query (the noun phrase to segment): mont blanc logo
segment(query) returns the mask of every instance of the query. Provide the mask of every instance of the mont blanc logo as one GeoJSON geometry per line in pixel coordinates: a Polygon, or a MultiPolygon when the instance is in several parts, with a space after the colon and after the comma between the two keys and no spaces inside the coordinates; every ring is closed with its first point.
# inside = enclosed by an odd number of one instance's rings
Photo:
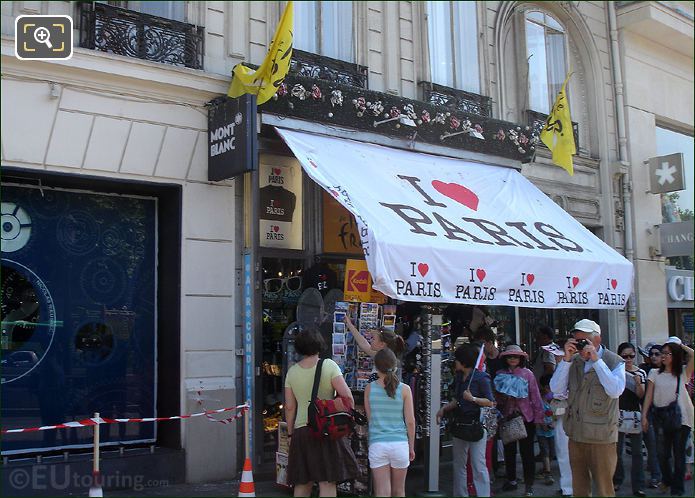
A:
{"type": "Polygon", "coordinates": [[[17,251],[23,248],[29,240],[31,235],[31,219],[26,210],[14,203],[6,202],[1,202],[1,211],[2,243],[1,247],[3,253],[9,253],[17,251]]]}

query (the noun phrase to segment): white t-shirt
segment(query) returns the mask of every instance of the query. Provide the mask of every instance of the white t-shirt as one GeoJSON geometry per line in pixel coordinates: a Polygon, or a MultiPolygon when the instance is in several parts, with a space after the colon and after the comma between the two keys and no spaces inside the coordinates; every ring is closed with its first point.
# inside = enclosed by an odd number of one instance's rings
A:
{"type": "MultiPolygon", "coordinates": [[[[648,380],[654,384],[653,405],[657,407],[663,407],[668,405],[676,399],[676,388],[677,390],[676,378],[673,374],[664,372],[660,374],[659,369],[655,368],[649,371],[648,380]]],[[[679,379],[681,383],[678,400],[682,416],[682,424],[687,426],[693,429],[694,415],[694,408],[686,389],[687,377],[684,371],[679,379]]]]}

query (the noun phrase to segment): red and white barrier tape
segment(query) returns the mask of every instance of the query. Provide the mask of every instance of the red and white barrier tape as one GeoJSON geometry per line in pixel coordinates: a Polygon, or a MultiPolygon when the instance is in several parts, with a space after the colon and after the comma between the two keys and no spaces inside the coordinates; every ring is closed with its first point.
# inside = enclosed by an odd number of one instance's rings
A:
{"type": "Polygon", "coordinates": [[[235,407],[224,408],[205,411],[191,414],[167,417],[133,418],[117,418],[113,419],[104,417],[90,418],[78,421],[65,422],[57,425],[53,425],[30,428],[10,429],[3,429],[1,434],[29,432],[39,431],[99,425],[101,424],[153,422],[186,419],[196,417],[203,416],[212,421],[227,424],[242,417],[244,412],[250,407],[246,404],[242,404],[235,407]],[[238,410],[238,413],[231,417],[226,419],[218,420],[210,415],[225,412],[238,410]]]}

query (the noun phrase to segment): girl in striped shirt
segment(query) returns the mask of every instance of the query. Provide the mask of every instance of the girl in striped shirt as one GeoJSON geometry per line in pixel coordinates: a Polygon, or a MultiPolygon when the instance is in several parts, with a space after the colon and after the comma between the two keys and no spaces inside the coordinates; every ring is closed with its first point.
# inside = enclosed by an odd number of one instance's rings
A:
{"type": "Polygon", "coordinates": [[[414,460],[415,421],[412,394],[409,386],[399,382],[396,372],[397,358],[392,350],[385,348],[378,351],[374,358],[378,379],[374,382],[368,384],[365,390],[365,407],[369,423],[369,461],[373,474],[374,490],[375,496],[388,496],[401,497],[405,496],[405,482],[409,462],[414,460]]]}

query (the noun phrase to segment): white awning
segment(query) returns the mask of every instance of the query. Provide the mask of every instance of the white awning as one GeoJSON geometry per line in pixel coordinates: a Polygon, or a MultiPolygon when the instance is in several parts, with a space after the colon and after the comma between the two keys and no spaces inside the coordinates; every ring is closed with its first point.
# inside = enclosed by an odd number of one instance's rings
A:
{"type": "Polygon", "coordinates": [[[418,302],[484,304],[542,308],[624,308],[632,287],[633,271],[632,264],[585,228],[517,171],[509,168],[394,149],[377,145],[281,129],[277,131],[294,153],[309,176],[331,194],[354,215],[359,225],[363,248],[375,288],[393,298],[418,302]]]}

